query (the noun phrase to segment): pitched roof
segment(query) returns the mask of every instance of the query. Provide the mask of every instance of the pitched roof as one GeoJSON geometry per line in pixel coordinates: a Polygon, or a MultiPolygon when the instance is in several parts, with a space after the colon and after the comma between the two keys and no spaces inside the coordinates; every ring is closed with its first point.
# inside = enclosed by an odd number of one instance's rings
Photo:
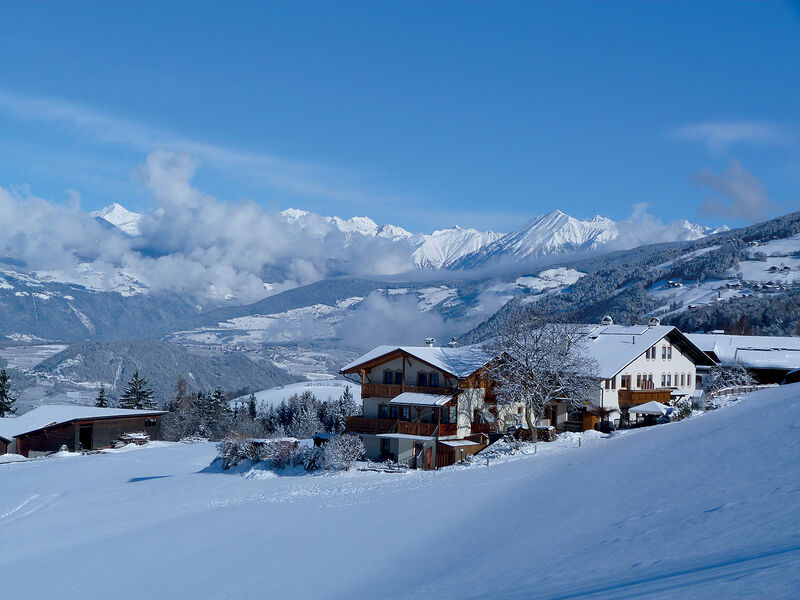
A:
{"type": "Polygon", "coordinates": [[[72,405],[43,405],[18,417],[0,418],[0,436],[9,440],[20,435],[49,426],[79,420],[101,419],[115,417],[157,415],[162,414],[166,411],[110,408],[100,408],[88,406],[72,405]]]}
{"type": "Polygon", "coordinates": [[[647,350],[664,338],[668,338],[671,344],[678,346],[681,350],[691,355],[696,363],[710,366],[714,363],[694,344],[674,326],[652,325],[625,326],[621,325],[580,325],[581,331],[584,335],[583,342],[587,355],[596,362],[598,377],[605,379],[612,378],[647,350]]]}
{"type": "Polygon", "coordinates": [[[687,334],[688,338],[705,352],[714,354],[723,365],[730,365],[738,363],[744,366],[753,368],[792,369],[800,367],[800,337],[776,336],[753,336],[718,334],[687,334]]]}
{"type": "Polygon", "coordinates": [[[355,369],[360,366],[380,358],[399,351],[405,353],[431,365],[449,374],[460,378],[467,377],[488,363],[493,357],[479,345],[456,347],[402,346],[383,345],[375,348],[342,368],[340,372],[344,373],[355,369]]]}

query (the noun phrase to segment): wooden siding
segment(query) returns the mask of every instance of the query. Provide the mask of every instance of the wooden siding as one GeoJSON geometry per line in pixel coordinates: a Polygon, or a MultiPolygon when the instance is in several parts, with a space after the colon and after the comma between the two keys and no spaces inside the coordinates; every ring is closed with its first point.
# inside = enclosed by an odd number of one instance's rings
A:
{"type": "Polygon", "coordinates": [[[436,467],[439,468],[452,465],[464,458],[477,453],[484,449],[487,445],[479,443],[467,446],[452,447],[441,443],[437,443],[436,467]]]}
{"type": "MultiPolygon", "coordinates": [[[[351,432],[376,434],[385,433],[396,433],[408,435],[433,436],[436,432],[436,424],[413,421],[404,421],[393,419],[372,418],[357,416],[347,417],[347,431],[351,432]]],[[[457,424],[440,424],[438,436],[452,436],[457,434],[457,424]]]]}
{"type": "Polygon", "coordinates": [[[27,457],[31,451],[38,452],[56,452],[64,445],[72,452],[83,450],[106,448],[111,447],[114,440],[124,433],[133,432],[145,432],[153,439],[158,439],[160,435],[160,415],[145,415],[141,416],[110,417],[102,419],[84,420],[78,420],[41,429],[23,435],[18,438],[17,452],[27,457]],[[80,429],[82,425],[92,425],[92,448],[80,448],[80,429]],[[151,426],[145,424],[152,420],[155,424],[151,426]]]}
{"type": "Polygon", "coordinates": [[[7,453],[8,449],[8,445],[7,443],[4,439],[0,438],[0,455],[5,454],[7,453]]]}
{"type": "Polygon", "coordinates": [[[451,388],[407,385],[384,384],[366,383],[362,385],[361,392],[362,398],[378,397],[385,398],[393,398],[405,392],[423,393],[437,395],[447,395],[455,393],[456,390],[451,388]]]}
{"type": "Polygon", "coordinates": [[[655,401],[664,404],[668,404],[671,399],[671,390],[662,388],[651,390],[640,390],[620,389],[618,392],[618,401],[620,407],[627,406],[634,406],[644,404],[651,401],[655,401]]]}

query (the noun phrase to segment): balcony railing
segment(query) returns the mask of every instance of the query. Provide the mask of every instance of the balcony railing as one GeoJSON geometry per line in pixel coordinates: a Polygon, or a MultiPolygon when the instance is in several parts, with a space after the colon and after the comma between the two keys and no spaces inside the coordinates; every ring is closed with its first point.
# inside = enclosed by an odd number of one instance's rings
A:
{"type": "Polygon", "coordinates": [[[618,392],[618,401],[620,405],[640,405],[652,401],[656,401],[665,404],[669,403],[671,398],[671,389],[661,389],[639,390],[620,389],[618,392]]]}
{"type": "MultiPolygon", "coordinates": [[[[347,417],[347,431],[372,434],[391,433],[397,433],[407,435],[432,436],[436,435],[437,424],[414,421],[401,421],[394,419],[386,419],[357,416],[347,417]]],[[[446,436],[457,435],[457,424],[440,424],[438,434],[440,436],[446,436]]]]}
{"type": "Polygon", "coordinates": [[[451,388],[407,385],[383,384],[366,383],[362,385],[361,392],[362,398],[376,397],[393,398],[404,392],[427,393],[425,394],[444,395],[453,393],[457,391],[451,388]]]}

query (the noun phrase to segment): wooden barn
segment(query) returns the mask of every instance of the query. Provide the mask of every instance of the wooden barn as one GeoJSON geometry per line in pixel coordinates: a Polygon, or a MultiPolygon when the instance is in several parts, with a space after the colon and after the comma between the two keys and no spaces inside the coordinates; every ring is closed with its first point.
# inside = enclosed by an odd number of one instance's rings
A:
{"type": "Polygon", "coordinates": [[[0,454],[8,452],[20,454],[27,457],[38,456],[57,451],[64,445],[70,452],[108,448],[122,435],[128,433],[146,433],[152,439],[160,438],[160,419],[164,411],[103,408],[69,405],[44,405],[21,416],[0,419],[0,454]]]}

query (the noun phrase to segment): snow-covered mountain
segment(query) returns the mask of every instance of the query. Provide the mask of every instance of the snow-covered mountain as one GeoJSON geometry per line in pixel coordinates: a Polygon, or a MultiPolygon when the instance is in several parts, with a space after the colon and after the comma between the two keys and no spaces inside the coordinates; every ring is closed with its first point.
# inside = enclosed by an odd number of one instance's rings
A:
{"type": "Polygon", "coordinates": [[[481,232],[475,229],[466,229],[456,226],[455,228],[438,230],[429,235],[420,236],[421,240],[413,251],[412,256],[415,266],[421,269],[436,269],[447,268],[465,255],[475,252],[501,238],[503,234],[490,231],[481,232]]]}
{"type": "Polygon", "coordinates": [[[544,256],[566,254],[573,252],[603,249],[614,250],[630,248],[656,242],[689,241],[728,230],[727,226],[712,229],[683,220],[666,225],[657,222],[643,223],[629,221],[619,222],[597,215],[588,220],[580,220],[557,210],[534,218],[515,230],[450,263],[447,267],[454,269],[473,268],[496,262],[515,263],[527,262],[544,256]]]}
{"type": "Polygon", "coordinates": [[[414,239],[414,235],[402,228],[392,225],[378,226],[370,217],[353,217],[347,220],[336,216],[331,217],[318,215],[309,211],[291,208],[280,212],[281,216],[288,222],[299,226],[316,237],[323,237],[330,231],[331,227],[345,234],[348,241],[352,241],[357,236],[384,238],[395,241],[414,239]]]}
{"type": "Polygon", "coordinates": [[[145,215],[130,211],[118,203],[114,203],[104,208],[90,213],[91,216],[111,224],[128,235],[133,236],[141,235],[140,222],[145,215]]]}

